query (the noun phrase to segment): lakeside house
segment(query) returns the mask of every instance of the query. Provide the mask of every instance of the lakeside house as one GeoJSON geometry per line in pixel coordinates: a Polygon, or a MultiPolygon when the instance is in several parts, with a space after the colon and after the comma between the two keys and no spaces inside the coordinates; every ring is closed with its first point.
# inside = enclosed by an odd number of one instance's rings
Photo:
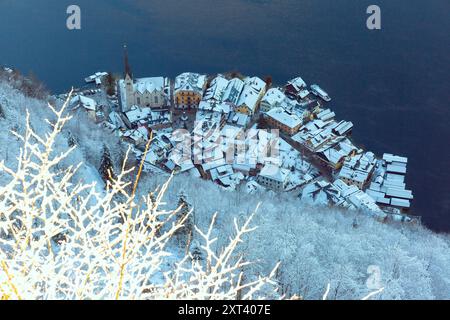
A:
{"type": "Polygon", "coordinates": [[[196,109],[203,97],[204,90],[206,89],[207,81],[206,75],[202,75],[195,73],[186,72],[181,74],[176,77],[174,87],[174,107],[183,110],[187,110],[196,109]]]}
{"type": "Polygon", "coordinates": [[[303,123],[302,119],[297,116],[286,111],[282,107],[272,109],[266,113],[265,118],[266,122],[269,126],[273,128],[278,129],[282,132],[290,136],[296,134],[302,125],[303,123]]]}
{"type": "Polygon", "coordinates": [[[394,208],[405,211],[412,207],[410,202],[414,197],[412,191],[406,189],[405,178],[407,167],[408,159],[405,157],[398,156],[387,153],[385,153],[382,159],[379,163],[378,169],[375,175],[375,180],[371,183],[367,192],[375,199],[378,204],[394,208]]]}
{"type": "Polygon", "coordinates": [[[258,111],[259,104],[266,91],[266,83],[261,79],[257,77],[252,77],[244,79],[244,87],[237,102],[235,110],[237,112],[245,114],[252,116],[258,111]]]}
{"type": "Polygon", "coordinates": [[[218,102],[223,102],[223,98],[228,85],[230,81],[226,79],[223,75],[218,75],[218,76],[214,78],[211,82],[209,87],[206,91],[203,97],[203,100],[208,101],[208,100],[218,102]]]}
{"type": "Polygon", "coordinates": [[[344,182],[349,185],[354,185],[363,190],[365,185],[370,181],[376,165],[376,160],[375,155],[371,152],[366,152],[350,158],[345,161],[342,168],[339,173],[338,178],[344,182]]]}
{"type": "Polygon", "coordinates": [[[317,153],[320,159],[329,167],[334,171],[338,170],[342,167],[345,160],[349,158],[354,156],[358,150],[348,138],[339,136],[325,144],[325,145],[317,150],[317,153]]]}
{"type": "Polygon", "coordinates": [[[284,89],[285,90],[285,94],[293,99],[304,99],[310,93],[307,89],[307,84],[300,76],[289,81],[288,82],[284,89]]]}
{"type": "Polygon", "coordinates": [[[245,85],[243,81],[238,78],[234,78],[228,82],[227,87],[226,87],[222,96],[222,102],[224,102],[228,103],[234,108],[236,107],[240,97],[245,85]]]}
{"type": "Polygon", "coordinates": [[[286,96],[280,89],[276,88],[273,88],[269,89],[261,100],[260,109],[262,113],[266,113],[270,111],[272,109],[282,107],[284,102],[286,98],[286,96]]]}
{"type": "Polygon", "coordinates": [[[70,103],[69,103],[72,109],[72,111],[75,111],[81,108],[82,108],[86,111],[88,115],[93,121],[97,121],[97,102],[93,99],[86,97],[82,95],[77,95],[71,99],[70,103]]]}

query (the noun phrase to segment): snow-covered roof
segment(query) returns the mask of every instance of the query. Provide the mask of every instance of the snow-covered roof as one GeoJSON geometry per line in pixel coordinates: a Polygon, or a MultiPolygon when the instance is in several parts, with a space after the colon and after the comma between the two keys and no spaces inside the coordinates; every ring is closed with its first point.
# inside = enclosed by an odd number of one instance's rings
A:
{"type": "Polygon", "coordinates": [[[200,122],[206,121],[212,123],[217,123],[217,126],[218,128],[222,120],[222,114],[218,112],[212,112],[200,110],[196,114],[196,121],[195,119],[196,124],[200,122]]]}
{"type": "Polygon", "coordinates": [[[212,169],[210,171],[211,179],[214,181],[220,178],[222,178],[233,174],[234,172],[232,167],[230,164],[226,164],[212,169]]]}
{"type": "Polygon", "coordinates": [[[167,80],[163,77],[149,77],[145,78],[139,78],[135,80],[134,86],[134,90],[139,93],[143,94],[147,92],[151,93],[157,91],[163,91],[165,87],[167,80]]]}
{"type": "Polygon", "coordinates": [[[267,164],[262,168],[260,173],[259,176],[271,179],[280,182],[284,183],[288,179],[290,172],[289,170],[280,167],[276,165],[272,164],[268,163],[270,164],[267,164]]]}
{"type": "Polygon", "coordinates": [[[229,117],[228,115],[227,123],[235,125],[242,127],[246,127],[249,122],[250,122],[251,118],[251,117],[245,114],[234,112],[230,112],[229,117]]]}
{"type": "Polygon", "coordinates": [[[122,120],[122,119],[118,113],[114,111],[113,111],[109,113],[109,120],[116,128],[120,127],[124,127],[125,126],[122,120]]]}
{"type": "Polygon", "coordinates": [[[177,93],[179,91],[193,91],[202,94],[205,85],[207,80],[207,76],[198,74],[199,73],[193,73],[188,72],[180,74],[176,77],[174,87],[174,93],[177,93]]]}
{"type": "Polygon", "coordinates": [[[241,106],[245,105],[253,112],[255,111],[262,91],[265,89],[266,83],[258,77],[249,77],[244,80],[244,87],[236,104],[237,106],[241,106]]]}
{"type": "Polygon", "coordinates": [[[126,112],[125,114],[128,119],[131,123],[134,123],[140,120],[143,120],[149,117],[151,110],[150,108],[141,108],[137,106],[133,106],[130,111],[126,112]]]}
{"type": "Polygon", "coordinates": [[[241,106],[246,105],[253,113],[256,109],[259,97],[259,93],[254,90],[249,86],[246,85],[243,90],[241,94],[237,103],[237,106],[241,106]]]}
{"type": "Polygon", "coordinates": [[[194,166],[192,160],[183,153],[178,150],[173,150],[169,155],[169,156],[165,165],[168,169],[172,171],[176,168],[177,168],[178,166],[179,172],[183,172],[191,170],[194,166]]]}
{"type": "Polygon", "coordinates": [[[135,142],[139,142],[148,138],[148,132],[146,128],[144,127],[139,127],[139,128],[132,130],[128,130],[124,132],[123,136],[131,139],[135,142]]]}
{"type": "Polygon", "coordinates": [[[331,204],[345,207],[350,208],[354,208],[354,206],[348,203],[342,195],[339,189],[334,185],[324,180],[317,180],[309,183],[304,187],[300,196],[302,201],[311,202],[318,205],[327,205],[331,204]]]}
{"type": "Polygon", "coordinates": [[[402,174],[406,174],[407,169],[406,167],[406,163],[399,163],[395,164],[388,164],[387,167],[387,172],[394,173],[402,174]]]}
{"type": "Polygon", "coordinates": [[[341,194],[346,200],[357,208],[362,209],[368,210],[374,212],[378,214],[382,214],[382,210],[378,206],[373,198],[363,191],[359,189],[353,185],[349,186],[341,180],[337,178],[337,180],[333,182],[333,185],[339,190],[341,194]]]}
{"type": "Polygon", "coordinates": [[[340,141],[335,144],[333,139],[328,148],[321,148],[318,152],[322,154],[327,160],[329,162],[334,165],[338,164],[342,159],[350,155],[353,151],[358,150],[352,143],[349,139],[345,138],[344,139],[340,138],[340,141]]]}
{"type": "Polygon", "coordinates": [[[149,107],[141,108],[138,106],[132,106],[130,111],[126,112],[125,114],[128,119],[131,123],[141,122],[146,123],[155,124],[155,122],[160,123],[171,123],[171,115],[169,111],[165,110],[153,110],[149,107]]]}
{"type": "Polygon", "coordinates": [[[262,100],[262,102],[267,103],[272,106],[283,103],[283,102],[286,98],[286,96],[280,89],[276,88],[272,88],[267,91],[262,100]]]}
{"type": "Polygon", "coordinates": [[[375,155],[371,152],[365,152],[367,153],[360,154],[346,160],[339,174],[338,178],[344,178],[352,180],[358,182],[363,183],[367,181],[375,166],[376,162],[375,155]]]}
{"type": "Polygon", "coordinates": [[[217,178],[220,183],[221,184],[229,190],[235,190],[236,188],[245,177],[241,172],[235,172],[237,173],[232,173],[232,174],[217,178]]]}
{"type": "Polygon", "coordinates": [[[227,87],[229,83],[229,81],[221,75],[218,75],[217,77],[212,80],[210,86],[206,91],[204,96],[204,100],[208,100],[213,99],[217,101],[221,101],[227,87]]]}
{"type": "Polygon", "coordinates": [[[301,89],[301,88],[305,88],[307,85],[305,81],[300,77],[297,77],[293,79],[289,81],[288,80],[288,84],[294,86],[294,88],[298,91],[302,90],[301,89]]]}
{"type": "Polygon", "coordinates": [[[297,127],[302,124],[302,119],[301,119],[295,115],[287,113],[283,108],[275,108],[270,110],[267,114],[267,116],[268,116],[280,123],[292,129],[297,127]]]}
{"type": "Polygon", "coordinates": [[[405,163],[405,165],[408,161],[408,158],[394,155],[388,153],[384,153],[383,158],[387,163],[397,162],[401,163],[405,163]]]}
{"type": "Polygon", "coordinates": [[[405,178],[408,158],[385,153],[381,162],[382,165],[378,167],[376,174],[367,192],[368,193],[375,198],[378,203],[388,206],[392,206],[406,209],[410,208],[410,202],[414,197],[412,191],[406,189],[405,178]]]}
{"type": "Polygon", "coordinates": [[[202,164],[201,165],[202,169],[206,172],[210,170],[221,166],[225,164],[226,164],[225,159],[223,158],[218,159],[213,161],[206,162],[202,164]]]}
{"type": "Polygon", "coordinates": [[[96,101],[92,99],[81,95],[76,95],[78,96],[73,97],[70,102],[70,103],[74,110],[75,109],[79,107],[84,107],[84,108],[92,111],[96,111],[97,105],[96,101]]]}
{"type": "Polygon", "coordinates": [[[201,101],[198,107],[198,109],[204,111],[217,112],[223,114],[229,114],[231,111],[231,106],[228,104],[209,100],[207,101],[201,101]]]}
{"type": "Polygon", "coordinates": [[[261,79],[259,77],[253,76],[255,77],[247,77],[244,81],[245,85],[246,85],[252,88],[254,91],[259,93],[260,92],[265,89],[266,85],[266,82],[265,82],[261,79]]]}
{"type": "Polygon", "coordinates": [[[223,94],[222,99],[223,102],[228,102],[233,104],[237,104],[238,101],[242,91],[244,87],[244,82],[238,78],[233,78],[235,79],[230,80],[223,94]]]}
{"type": "Polygon", "coordinates": [[[361,209],[365,209],[369,210],[373,212],[379,212],[381,213],[382,211],[375,202],[376,201],[372,198],[366,193],[358,189],[359,190],[349,196],[347,200],[351,203],[356,207],[361,209]]]}
{"type": "Polygon", "coordinates": [[[351,131],[353,127],[353,124],[354,123],[343,120],[339,122],[333,130],[336,134],[340,135],[344,135],[351,131]]]}
{"type": "Polygon", "coordinates": [[[323,121],[328,121],[334,118],[335,117],[335,113],[329,109],[326,109],[317,114],[317,118],[323,121]]]}
{"type": "Polygon", "coordinates": [[[310,93],[311,92],[306,89],[302,90],[298,93],[298,96],[302,99],[303,99],[310,94],[310,93]]]}

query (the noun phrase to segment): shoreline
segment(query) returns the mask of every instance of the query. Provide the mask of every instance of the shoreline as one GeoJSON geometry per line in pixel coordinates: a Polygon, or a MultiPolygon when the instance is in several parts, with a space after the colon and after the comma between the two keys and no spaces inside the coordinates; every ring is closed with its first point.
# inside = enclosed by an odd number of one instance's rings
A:
{"type": "MultiPolygon", "coordinates": [[[[308,117],[301,127],[302,128],[310,122],[318,120],[317,115],[326,111],[333,114],[329,120],[334,121],[335,116],[333,111],[325,107],[331,100],[323,89],[315,85],[309,89],[301,78],[299,77],[300,87],[304,96],[300,97],[290,97],[286,96],[285,98],[298,103],[298,105],[305,105],[309,106],[314,103],[317,105],[310,109],[308,117]],[[308,91],[305,96],[305,91],[308,91]]],[[[393,206],[378,203],[375,207],[375,201],[369,197],[365,191],[368,190],[368,184],[372,178],[373,172],[371,172],[365,184],[359,188],[361,192],[354,191],[360,197],[362,197],[360,209],[372,208],[368,211],[376,211],[378,216],[383,221],[387,219],[399,220],[403,222],[409,222],[420,223],[422,217],[412,215],[410,211],[400,210],[393,206]],[[381,208],[379,213],[377,207],[381,208]],[[368,204],[367,201],[372,203],[368,204]]],[[[131,130],[142,129],[142,124],[146,128],[148,132],[155,132],[156,134],[160,131],[166,134],[168,130],[173,130],[177,128],[172,121],[175,114],[178,118],[177,120],[187,124],[179,119],[184,115],[187,118],[195,116],[199,112],[199,108],[189,108],[186,110],[176,110],[174,103],[174,85],[173,80],[169,79],[170,85],[168,91],[170,95],[166,109],[170,112],[170,122],[166,125],[159,126],[156,128],[145,125],[145,121],[137,125],[133,123],[128,123],[126,130],[131,130]]],[[[343,157],[342,162],[338,166],[331,168],[329,163],[321,157],[317,156],[314,149],[308,150],[311,153],[309,159],[314,159],[314,166],[320,173],[317,179],[310,180],[314,183],[319,182],[323,180],[328,183],[334,188],[333,182],[336,180],[337,174],[346,161],[352,158],[348,156],[343,157]],[[326,164],[322,167],[319,163],[321,160],[326,164]],[[328,175],[324,172],[328,169],[328,175]]],[[[268,85],[258,77],[266,86],[263,93],[258,99],[255,114],[250,115],[253,120],[250,122],[252,128],[261,128],[261,124],[266,117],[265,113],[259,110],[267,92],[274,89],[286,89],[289,83],[284,87],[270,83],[268,85]]],[[[207,84],[201,91],[202,101],[199,103],[209,103],[209,99],[204,99],[204,94],[211,88],[211,84],[216,78],[223,77],[227,82],[237,78],[243,81],[249,78],[237,72],[228,72],[223,74],[204,76],[208,79],[207,84]]],[[[115,106],[109,106],[115,112],[121,112],[122,106],[126,100],[122,100],[121,96],[125,96],[125,93],[121,93],[120,84],[123,80],[117,79],[116,86],[116,96],[107,98],[115,106]]],[[[176,165],[171,170],[160,161],[157,160],[152,163],[146,163],[170,173],[176,170],[183,172],[187,171],[176,165]]],[[[136,155],[141,158],[147,155],[143,147],[144,143],[139,143],[135,144],[128,139],[127,141],[134,145],[136,151],[136,155]]],[[[365,152],[358,144],[354,143],[355,139],[351,134],[351,129],[350,132],[341,137],[345,137],[356,149],[358,154],[365,152]]],[[[295,145],[294,149],[300,153],[305,153],[292,140],[292,136],[286,135],[281,137],[292,147],[295,145]]],[[[214,179],[209,172],[202,172],[202,166],[197,163],[191,168],[198,168],[199,173],[198,175],[205,179],[214,179]]],[[[241,182],[249,180],[257,183],[260,173],[245,174],[245,179],[236,184],[241,187],[241,182]]],[[[93,79],[95,75],[85,78],[97,83],[95,91],[105,91],[104,85],[101,81],[93,79]]],[[[301,184],[290,188],[289,190],[283,190],[279,192],[291,192],[294,190],[299,190],[303,191],[308,184],[301,184]]],[[[136,107],[136,112],[140,112],[146,108],[152,112],[159,112],[158,108],[153,108],[149,105],[145,106],[136,107]]],[[[346,183],[339,186],[339,192],[344,193],[346,184],[352,187],[352,183],[346,183]]],[[[224,185],[221,179],[214,181],[226,189],[230,186],[224,185]]],[[[400,199],[398,202],[409,207],[409,202],[400,199]]],[[[383,158],[376,157],[377,167],[381,162],[383,158]]],[[[143,141],[148,141],[149,133],[145,139],[145,131],[143,141]]],[[[99,77],[103,77],[104,73],[96,73],[99,77]]],[[[243,129],[251,129],[246,124],[243,129]]],[[[260,171],[264,165],[263,163],[257,171],[260,171]]],[[[232,185],[231,189],[236,189],[236,185],[232,185]]],[[[231,165],[228,162],[221,166],[231,165]]],[[[90,84],[87,84],[85,88],[90,88],[90,84]]],[[[126,112],[120,113],[126,117],[126,112]]],[[[354,202],[349,207],[355,207],[354,202]]],[[[88,92],[92,92],[94,89],[89,89],[88,92]]],[[[193,127],[189,130],[192,134],[193,127]]],[[[151,78],[140,78],[143,79],[153,79],[151,78]]],[[[206,113],[203,109],[201,113],[206,113]]],[[[78,94],[84,95],[78,91],[78,94]]],[[[352,127],[354,125],[350,123],[352,127]]],[[[406,165],[405,172],[406,174],[406,165]]]]}

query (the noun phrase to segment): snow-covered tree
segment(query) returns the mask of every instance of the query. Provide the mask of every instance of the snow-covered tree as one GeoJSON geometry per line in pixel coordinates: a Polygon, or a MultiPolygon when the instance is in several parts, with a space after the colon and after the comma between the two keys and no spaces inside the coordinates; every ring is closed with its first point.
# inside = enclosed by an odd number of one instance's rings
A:
{"type": "Polygon", "coordinates": [[[205,258],[203,254],[203,250],[201,249],[201,245],[196,239],[194,242],[193,240],[191,247],[191,251],[192,259],[197,262],[201,263],[205,258]]]}
{"type": "MultiPolygon", "coordinates": [[[[54,128],[42,119],[55,123],[58,118],[42,101],[29,98],[0,81],[0,94],[6,117],[1,123],[5,130],[0,136],[0,195],[1,214],[8,214],[0,219],[0,231],[16,226],[18,213],[24,214],[23,229],[18,229],[17,239],[0,237],[0,260],[7,264],[0,266],[0,297],[17,298],[13,286],[21,298],[36,299],[54,298],[79,299],[115,298],[121,282],[118,298],[235,298],[238,291],[219,290],[220,294],[204,297],[198,292],[208,292],[206,280],[211,274],[205,266],[209,263],[213,266],[224,259],[230,240],[237,236],[235,220],[241,231],[247,217],[261,204],[251,223],[258,229],[240,236],[241,241],[234,242],[227,267],[234,266],[239,258],[256,263],[234,268],[231,273],[245,272],[246,283],[258,280],[258,276],[270,274],[277,262],[281,264],[273,278],[288,297],[295,294],[306,299],[322,299],[329,283],[328,299],[360,299],[382,285],[384,290],[370,299],[450,299],[450,240],[448,235],[434,233],[422,227],[377,222],[360,212],[307,205],[291,194],[278,194],[261,191],[251,195],[240,192],[225,192],[214,183],[182,174],[175,176],[168,185],[165,176],[143,174],[135,197],[121,195],[134,177],[121,176],[120,184],[105,191],[97,169],[102,155],[97,148],[104,143],[109,148],[115,169],[123,167],[115,155],[120,145],[116,137],[87,119],[85,113],[75,114],[61,129],[63,134],[52,134],[54,128]],[[210,235],[208,243],[195,229],[189,256],[184,257],[185,247],[180,247],[176,241],[167,241],[161,252],[161,240],[168,236],[167,232],[175,234],[182,226],[171,232],[172,222],[177,226],[176,217],[180,190],[189,191],[189,204],[195,211],[195,224],[204,235],[210,235]],[[32,135],[25,119],[27,108],[31,113],[29,120],[36,134],[45,141],[49,134],[53,142],[43,147],[32,135]],[[205,261],[199,264],[200,272],[191,265],[191,257],[199,246],[205,261]],[[67,130],[77,136],[78,146],[67,154],[67,130]],[[56,156],[61,169],[75,168],[70,179],[65,176],[65,170],[56,170],[56,156]],[[27,144],[9,132],[13,129],[21,135],[29,138],[27,144]],[[183,272],[183,266],[192,273],[197,284],[191,288],[190,275],[183,272]],[[28,230],[44,236],[30,239],[28,230]],[[132,217],[119,224],[116,216],[132,217]],[[49,156],[46,167],[42,161],[47,149],[49,156]],[[358,228],[351,226],[356,217],[358,228]],[[157,190],[152,197],[149,190],[157,190]],[[170,272],[167,279],[162,272],[170,272]],[[37,181],[32,186],[27,181],[37,181]],[[5,269],[12,278],[6,277],[5,269]]],[[[267,298],[273,293],[259,290],[253,297],[267,298]]]]}
{"type": "Polygon", "coordinates": [[[193,263],[189,255],[179,258],[172,255],[167,248],[169,241],[179,229],[183,227],[182,223],[172,223],[175,211],[164,207],[162,200],[170,182],[166,181],[159,190],[156,200],[156,207],[152,209],[149,197],[139,198],[125,191],[128,184],[124,178],[131,170],[121,171],[112,183],[112,187],[98,192],[95,183],[89,184],[75,179],[75,174],[82,164],[59,170],[54,167],[63,159],[69,157],[74,149],[58,149],[58,137],[69,118],[60,110],[53,109],[56,119],[44,136],[37,135],[27,123],[24,134],[21,138],[24,144],[16,165],[13,169],[0,162],[0,173],[7,177],[7,181],[0,186],[0,205],[1,209],[0,231],[0,299],[28,299],[32,300],[51,299],[235,299],[239,292],[245,300],[277,296],[275,291],[276,285],[272,280],[275,270],[268,276],[244,282],[238,270],[247,263],[235,254],[236,246],[251,229],[249,220],[237,228],[230,242],[216,255],[213,246],[214,240],[212,236],[216,216],[212,217],[210,224],[206,229],[196,229],[203,243],[202,249],[207,260],[205,266],[193,263]],[[160,234],[156,235],[156,229],[160,229],[160,221],[167,225],[160,234]],[[116,216],[126,217],[122,222],[117,221],[116,216]],[[125,201],[114,201],[119,194],[125,201]],[[172,264],[167,267],[167,260],[172,256],[172,264]]]}
{"type": "Polygon", "coordinates": [[[1,118],[5,119],[5,115],[1,102],[0,104],[0,118],[1,118]]]}
{"type": "MultiPolygon", "coordinates": [[[[328,283],[330,287],[327,299],[359,299],[366,296],[378,288],[368,285],[368,281],[373,276],[372,268],[379,269],[379,283],[384,290],[370,299],[450,299],[450,257],[448,253],[450,249],[450,238],[445,235],[436,235],[422,227],[399,224],[381,223],[369,217],[363,212],[341,209],[308,205],[289,194],[274,194],[266,191],[253,195],[236,192],[225,192],[212,182],[194,178],[182,174],[174,177],[174,181],[169,187],[167,194],[175,209],[180,190],[196,190],[189,193],[189,202],[195,210],[196,224],[202,228],[207,228],[206,222],[211,216],[211,212],[218,212],[217,222],[213,231],[218,249],[227,242],[234,229],[234,219],[243,220],[240,216],[248,216],[261,203],[253,220],[258,228],[245,239],[245,244],[238,244],[237,252],[248,260],[259,262],[243,268],[248,280],[255,279],[258,275],[268,273],[274,263],[281,262],[276,278],[282,292],[289,296],[297,295],[307,299],[322,299],[328,283]],[[353,223],[356,218],[358,227],[354,228],[353,223]]],[[[144,189],[163,182],[164,178],[153,177],[144,181],[142,185],[144,189]]]]}
{"type": "Polygon", "coordinates": [[[111,157],[109,149],[106,145],[103,145],[103,149],[100,167],[99,168],[99,174],[100,172],[102,178],[105,183],[109,181],[110,183],[115,178],[114,171],[114,166],[111,157]]]}
{"type": "Polygon", "coordinates": [[[115,94],[116,92],[116,81],[114,75],[110,72],[108,72],[104,79],[104,83],[106,91],[107,94],[111,96],[115,94]]]}
{"type": "Polygon", "coordinates": [[[67,142],[67,143],[70,148],[78,145],[78,143],[76,137],[72,134],[73,133],[69,131],[68,133],[67,142]]]}
{"type": "Polygon", "coordinates": [[[180,243],[184,246],[189,245],[192,240],[193,235],[194,217],[194,213],[192,207],[184,190],[181,190],[178,195],[178,211],[176,217],[176,221],[183,221],[184,226],[177,233],[179,237],[180,243]]]}

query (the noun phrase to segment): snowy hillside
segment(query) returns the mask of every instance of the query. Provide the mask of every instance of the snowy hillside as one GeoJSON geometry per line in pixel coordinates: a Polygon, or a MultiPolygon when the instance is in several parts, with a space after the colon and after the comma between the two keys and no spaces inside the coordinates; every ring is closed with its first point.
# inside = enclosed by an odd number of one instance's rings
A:
{"type": "MultiPolygon", "coordinates": [[[[233,217],[243,223],[261,202],[261,204],[251,224],[257,227],[238,247],[239,254],[256,263],[243,267],[243,271],[251,279],[261,274],[268,275],[278,261],[282,263],[275,277],[284,295],[291,296],[296,294],[307,299],[321,299],[327,285],[330,284],[329,299],[359,299],[382,287],[384,291],[375,298],[388,299],[450,299],[450,240],[448,236],[434,234],[422,227],[380,223],[359,212],[310,206],[290,196],[268,192],[248,194],[243,190],[228,193],[216,185],[188,175],[179,175],[174,177],[163,200],[168,209],[175,209],[183,202],[193,209],[192,222],[202,230],[206,230],[214,213],[218,214],[213,236],[219,238],[214,248],[223,248],[234,230],[233,217]]],[[[118,168],[127,147],[108,131],[97,126],[82,113],[76,113],[57,139],[55,151],[60,152],[67,150],[72,142],[78,146],[69,156],[60,163],[61,169],[83,163],[73,180],[98,183],[99,191],[103,190],[103,182],[98,171],[101,161],[103,144],[109,148],[114,164],[118,168]]],[[[49,126],[43,119],[52,119],[53,115],[43,101],[27,98],[4,82],[0,82],[0,123],[2,130],[0,134],[0,150],[1,158],[9,168],[15,168],[22,142],[9,131],[13,130],[21,134],[25,132],[26,110],[30,112],[30,123],[34,130],[41,135],[49,130],[49,126]]],[[[149,193],[165,182],[165,177],[143,174],[137,195],[148,197],[149,193]]],[[[170,241],[168,251],[181,255],[185,249],[185,241],[170,241]]],[[[199,233],[194,233],[191,242],[191,252],[200,240],[199,233]]],[[[8,180],[4,173],[0,171],[0,187],[5,185],[8,180]]],[[[167,262],[160,271],[167,271],[171,264],[167,262]]]]}
{"type": "MultiPolygon", "coordinates": [[[[89,119],[85,113],[77,112],[71,114],[72,118],[67,124],[57,139],[56,152],[60,152],[68,149],[71,143],[76,144],[77,148],[63,161],[62,165],[66,166],[84,163],[77,174],[76,178],[86,182],[98,181],[103,184],[97,170],[100,164],[102,153],[102,145],[105,144],[109,149],[115,164],[119,167],[127,148],[120,140],[101,127],[97,126],[89,119]]],[[[54,120],[54,115],[48,107],[46,102],[24,96],[21,92],[13,88],[6,82],[0,80],[0,120],[2,132],[0,136],[0,153],[7,166],[15,168],[17,164],[17,159],[22,143],[11,131],[17,132],[20,136],[24,134],[26,122],[27,110],[30,114],[30,121],[32,128],[41,136],[51,128],[45,119],[54,120]]],[[[3,176],[0,172],[0,183],[4,183],[3,176]]]]}
{"type": "MultiPolygon", "coordinates": [[[[258,227],[241,247],[242,254],[249,260],[258,262],[247,269],[253,274],[267,274],[276,262],[282,261],[278,276],[283,292],[288,295],[298,294],[307,299],[321,299],[327,283],[331,283],[330,299],[358,299],[366,295],[370,290],[381,286],[385,288],[378,298],[385,299],[450,299],[450,240],[448,236],[438,235],[422,227],[397,224],[383,224],[367,216],[367,214],[333,208],[309,206],[297,201],[293,201],[291,196],[266,192],[258,194],[249,195],[244,192],[225,192],[215,184],[186,176],[179,175],[170,185],[166,198],[167,202],[176,205],[180,191],[184,191],[194,209],[194,221],[204,229],[213,212],[218,212],[218,222],[215,234],[219,239],[218,246],[227,241],[227,237],[233,229],[233,218],[237,217],[243,222],[261,202],[252,224],[258,227]]],[[[148,178],[142,181],[150,190],[164,181],[162,179],[148,178]]]]}

